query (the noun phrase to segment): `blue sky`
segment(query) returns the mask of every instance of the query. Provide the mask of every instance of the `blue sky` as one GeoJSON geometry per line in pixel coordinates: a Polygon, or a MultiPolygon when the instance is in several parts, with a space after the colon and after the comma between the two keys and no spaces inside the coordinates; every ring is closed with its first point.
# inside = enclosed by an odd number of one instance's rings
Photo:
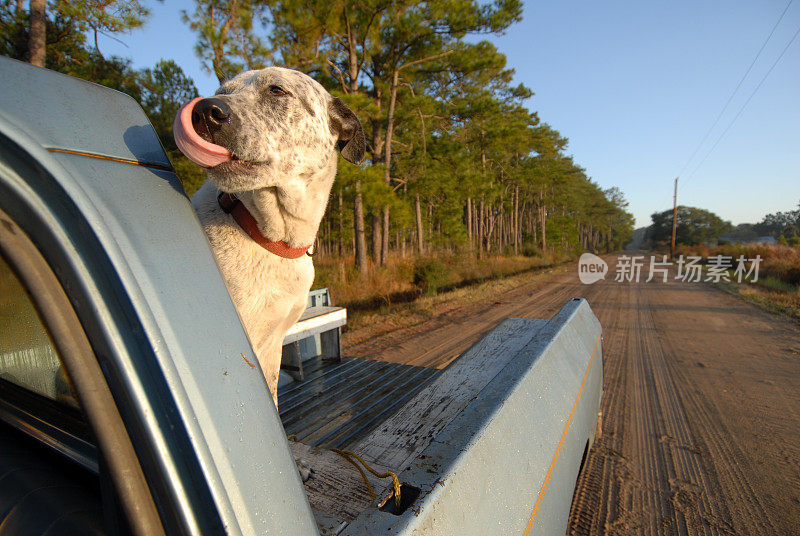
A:
{"type": "MultiPolygon", "coordinates": [[[[800,37],[796,38],[723,138],[710,151],[800,27],[800,2],[793,2],[723,116],[693,158],[689,161],[790,0],[634,2],[560,1],[526,3],[522,22],[510,28],[504,36],[490,38],[508,58],[508,65],[516,70],[516,79],[535,91],[527,106],[571,141],[567,150],[600,187],[619,186],[624,192],[639,226],[650,224],[650,213],[671,208],[673,180],[680,173],[678,203],[708,209],[734,224],[759,221],[766,213],[796,209],[800,198],[800,37]]],[[[192,2],[172,0],[151,5],[153,15],[144,28],[118,37],[122,44],[106,38],[100,41],[101,51],[132,58],[136,67],[152,67],[161,57],[175,59],[193,79],[202,94],[214,93],[217,79],[203,72],[194,51],[195,37],[180,19],[180,9],[192,10],[192,2]]]]}

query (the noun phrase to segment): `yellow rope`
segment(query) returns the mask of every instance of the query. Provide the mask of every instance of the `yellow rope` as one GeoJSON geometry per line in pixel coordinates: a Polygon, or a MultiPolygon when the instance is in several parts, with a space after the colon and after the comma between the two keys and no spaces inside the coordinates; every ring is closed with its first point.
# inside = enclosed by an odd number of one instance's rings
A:
{"type": "Polygon", "coordinates": [[[374,491],[368,481],[366,476],[360,468],[350,457],[351,456],[357,460],[369,471],[375,476],[379,478],[384,478],[391,477],[393,481],[395,505],[398,511],[400,509],[401,501],[401,491],[399,479],[396,474],[390,471],[385,473],[379,473],[372,468],[358,455],[352,452],[338,449],[331,449],[331,451],[338,454],[357,467],[369,489],[372,499],[375,500],[376,498],[374,491]]]}
{"type": "Polygon", "coordinates": [[[367,476],[357,462],[349,456],[342,451],[339,451],[337,448],[332,451],[338,454],[354,466],[358,470],[361,475],[363,480],[367,487],[372,500],[375,501],[377,498],[373,488],[368,480],[367,476]]]}
{"type": "Polygon", "coordinates": [[[287,440],[288,440],[292,441],[297,442],[297,436],[294,434],[292,434],[287,436],[287,440]]]}

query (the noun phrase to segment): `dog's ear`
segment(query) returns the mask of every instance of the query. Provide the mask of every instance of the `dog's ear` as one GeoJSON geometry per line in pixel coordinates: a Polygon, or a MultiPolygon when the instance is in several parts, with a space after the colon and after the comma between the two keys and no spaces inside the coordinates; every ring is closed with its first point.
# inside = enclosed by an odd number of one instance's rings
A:
{"type": "Polygon", "coordinates": [[[332,132],[338,137],[337,146],[341,153],[343,158],[352,163],[357,164],[363,160],[366,148],[364,132],[359,119],[341,99],[334,97],[328,108],[330,123],[332,132]]]}

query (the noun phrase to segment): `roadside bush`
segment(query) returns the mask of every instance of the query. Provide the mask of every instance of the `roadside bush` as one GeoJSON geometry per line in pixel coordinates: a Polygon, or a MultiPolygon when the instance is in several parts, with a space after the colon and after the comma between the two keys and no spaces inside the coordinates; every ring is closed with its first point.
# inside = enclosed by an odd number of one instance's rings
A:
{"type": "Polygon", "coordinates": [[[520,251],[523,256],[530,257],[534,257],[541,256],[542,252],[538,245],[534,242],[530,241],[522,242],[522,244],[520,251]]]}
{"type": "Polygon", "coordinates": [[[450,274],[450,270],[436,258],[419,258],[414,264],[413,284],[423,291],[426,295],[435,295],[440,288],[448,283],[450,274]]]}
{"type": "Polygon", "coordinates": [[[772,276],[767,276],[763,278],[760,278],[756,284],[768,289],[781,292],[793,292],[797,290],[795,286],[780,279],[776,278],[772,276]]]}

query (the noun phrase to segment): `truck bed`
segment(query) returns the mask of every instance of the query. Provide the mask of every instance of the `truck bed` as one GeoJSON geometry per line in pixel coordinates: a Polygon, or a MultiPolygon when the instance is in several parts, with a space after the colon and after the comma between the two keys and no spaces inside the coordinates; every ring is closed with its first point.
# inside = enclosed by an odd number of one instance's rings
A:
{"type": "MultiPolygon", "coordinates": [[[[477,478],[481,483],[473,483],[471,494],[495,481],[496,492],[510,493],[517,464],[527,473],[532,462],[526,451],[533,447],[541,474],[558,472],[558,489],[569,490],[561,515],[566,516],[579,460],[586,446],[587,427],[593,427],[594,413],[588,413],[599,397],[599,371],[591,364],[599,343],[599,332],[584,300],[573,300],[551,320],[514,318],[505,320],[443,370],[348,358],[335,366],[318,362],[306,381],[285,387],[279,393],[282,421],[292,440],[291,447],[296,457],[306,460],[314,472],[304,485],[322,534],[411,533],[421,522],[418,512],[464,508],[458,495],[441,490],[451,482],[477,478]],[[356,468],[328,448],[341,448],[357,453],[379,472],[392,470],[417,498],[406,512],[395,516],[379,510],[392,494],[391,480],[368,476],[378,500],[374,501],[356,468]],[[541,433],[515,438],[514,426],[541,433]],[[559,472],[555,465],[566,438],[569,442],[559,472]],[[501,453],[513,443],[514,458],[501,453]],[[513,426],[498,436],[495,427],[513,426]],[[586,383],[592,384],[581,400],[581,393],[586,383]],[[462,477],[459,466],[471,468],[462,477]]],[[[534,488],[517,494],[517,498],[534,494],[527,499],[530,509],[537,496],[534,488]]],[[[560,524],[562,519],[539,520],[541,525],[560,524]]],[[[551,500],[564,493],[551,490],[551,500]]],[[[539,494],[543,497],[548,478],[539,494]]],[[[498,504],[496,496],[489,503],[498,504]]]]}
{"type": "Polygon", "coordinates": [[[442,371],[432,368],[413,366],[374,360],[343,357],[342,362],[330,362],[318,357],[305,362],[304,367],[306,374],[305,380],[286,385],[278,389],[280,417],[288,436],[294,436],[298,441],[315,447],[348,449],[353,444],[365,436],[403,405],[442,371]]]}

